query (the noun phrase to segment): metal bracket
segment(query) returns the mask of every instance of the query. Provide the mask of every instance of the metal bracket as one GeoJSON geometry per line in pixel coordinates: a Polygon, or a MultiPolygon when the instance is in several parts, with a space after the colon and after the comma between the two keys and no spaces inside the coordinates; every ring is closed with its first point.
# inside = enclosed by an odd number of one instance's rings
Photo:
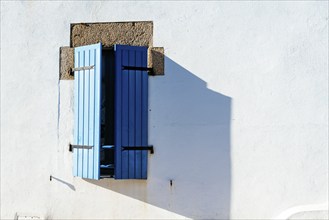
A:
{"type": "Polygon", "coordinates": [[[154,75],[153,68],[144,67],[128,66],[124,66],[123,64],[122,69],[123,70],[128,70],[147,71],[149,75],[154,75]]]}
{"type": "Polygon", "coordinates": [[[92,149],[93,147],[94,146],[84,145],[74,145],[70,144],[69,147],[69,151],[73,151],[73,148],[82,149],[92,149]]]}
{"type": "Polygon", "coordinates": [[[129,150],[149,150],[151,154],[154,154],[154,149],[152,145],[148,146],[122,146],[122,151],[129,150]]]}
{"type": "Polygon", "coordinates": [[[86,70],[90,70],[94,68],[94,65],[90,65],[92,66],[88,66],[73,68],[71,70],[71,75],[74,75],[74,72],[77,71],[86,70]]]}

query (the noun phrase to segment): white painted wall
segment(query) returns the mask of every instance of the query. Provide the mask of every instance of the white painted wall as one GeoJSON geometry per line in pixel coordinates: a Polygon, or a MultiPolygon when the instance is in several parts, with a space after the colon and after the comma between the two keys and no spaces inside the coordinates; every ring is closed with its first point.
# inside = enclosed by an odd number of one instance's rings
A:
{"type": "Polygon", "coordinates": [[[1,218],[14,218],[15,214],[57,219],[134,218],[146,219],[163,218],[243,218],[256,219],[273,218],[291,207],[312,204],[326,204],[328,200],[328,2],[104,2],[81,1],[61,2],[19,2],[1,1],[1,218]],[[155,154],[149,158],[149,179],[145,181],[120,181],[110,180],[88,181],[72,177],[72,155],[67,148],[73,137],[73,81],[59,81],[59,47],[69,45],[69,23],[92,22],[131,21],[135,20],[154,20],[154,46],[164,46],[166,53],[166,76],[150,78],[149,143],[155,145],[155,154]],[[49,182],[50,174],[57,178],[49,182]],[[173,187],[169,185],[169,179],[173,179],[173,187]]]}

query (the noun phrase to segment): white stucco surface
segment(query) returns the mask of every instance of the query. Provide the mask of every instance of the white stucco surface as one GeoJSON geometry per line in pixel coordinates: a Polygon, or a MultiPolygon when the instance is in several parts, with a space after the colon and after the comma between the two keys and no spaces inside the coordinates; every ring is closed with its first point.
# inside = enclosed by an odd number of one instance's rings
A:
{"type": "Polygon", "coordinates": [[[293,206],[328,203],[328,2],[299,1],[283,2],[116,2],[72,1],[68,2],[34,1],[1,1],[1,219],[12,219],[16,216],[36,216],[42,218],[65,219],[128,218],[151,219],[196,218],[271,219],[293,206]],[[69,45],[69,35],[70,23],[88,22],[135,21],[152,20],[154,24],[154,45],[166,48],[165,76],[149,78],[149,143],[154,145],[156,154],[149,156],[149,175],[147,181],[120,181],[105,179],[98,181],[83,180],[72,176],[72,155],[67,148],[73,137],[73,81],[59,81],[59,47],[69,45]],[[51,174],[54,178],[48,181],[51,174]]]}

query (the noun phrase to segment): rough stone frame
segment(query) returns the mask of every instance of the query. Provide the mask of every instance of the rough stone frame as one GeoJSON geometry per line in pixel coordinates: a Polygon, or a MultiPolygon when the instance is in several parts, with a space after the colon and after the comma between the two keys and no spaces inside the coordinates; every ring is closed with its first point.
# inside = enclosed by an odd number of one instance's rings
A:
{"type": "Polygon", "coordinates": [[[145,46],[149,48],[148,53],[148,67],[153,68],[153,75],[164,75],[164,47],[153,47],[153,21],[139,21],[137,22],[115,22],[93,23],[77,23],[71,24],[70,35],[70,47],[60,47],[60,71],[59,76],[60,80],[72,80],[75,78],[70,74],[71,70],[74,66],[74,47],[82,46],[102,42],[103,47],[113,47],[114,44],[124,44],[134,46],[145,46]]]}

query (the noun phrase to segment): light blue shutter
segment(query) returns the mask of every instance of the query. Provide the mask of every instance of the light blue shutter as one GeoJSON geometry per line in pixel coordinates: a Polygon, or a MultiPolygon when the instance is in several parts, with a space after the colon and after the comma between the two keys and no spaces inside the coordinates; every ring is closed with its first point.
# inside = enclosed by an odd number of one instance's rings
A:
{"type": "Polygon", "coordinates": [[[147,170],[148,150],[123,150],[123,147],[147,147],[148,143],[148,72],[132,68],[129,70],[124,70],[123,66],[137,67],[137,69],[142,69],[147,67],[147,47],[142,47],[122,45],[115,45],[115,99],[115,179],[147,179],[147,170]]]}
{"type": "Polygon", "coordinates": [[[74,55],[74,67],[79,69],[74,72],[74,97],[75,101],[74,106],[74,111],[75,119],[73,152],[74,156],[73,164],[74,163],[73,172],[75,176],[92,179],[99,179],[100,175],[100,119],[101,115],[100,111],[101,101],[101,65],[102,47],[100,42],[98,44],[83,46],[75,48],[74,55]]]}

